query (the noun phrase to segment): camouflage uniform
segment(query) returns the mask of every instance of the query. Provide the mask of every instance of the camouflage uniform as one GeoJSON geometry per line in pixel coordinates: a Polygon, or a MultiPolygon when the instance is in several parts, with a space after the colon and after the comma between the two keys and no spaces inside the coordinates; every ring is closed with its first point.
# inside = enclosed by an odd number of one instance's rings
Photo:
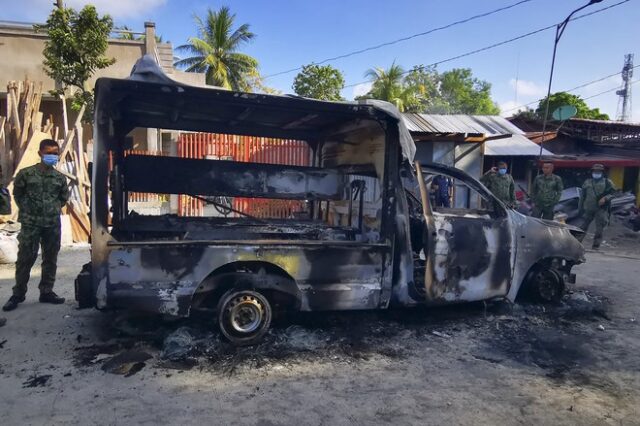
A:
{"type": "Polygon", "coordinates": [[[537,176],[534,180],[531,193],[531,197],[535,205],[533,211],[533,215],[534,217],[552,220],[554,216],[554,207],[560,199],[561,194],[563,190],[563,183],[561,178],[554,174],[547,176],[543,174],[537,176]]]}
{"type": "Polygon", "coordinates": [[[505,203],[508,207],[512,208],[516,206],[515,185],[513,178],[510,174],[501,175],[492,171],[490,171],[482,176],[480,180],[498,199],[505,203]]]}
{"type": "MultiPolygon", "coordinates": [[[[582,187],[582,194],[580,201],[579,210],[582,222],[581,227],[586,233],[591,223],[595,218],[595,226],[596,226],[593,243],[593,248],[598,248],[602,240],[604,228],[607,226],[609,218],[609,204],[616,190],[612,182],[606,176],[596,180],[591,178],[586,180],[582,187]],[[603,206],[599,206],[599,200],[604,197],[606,201],[603,206]]],[[[580,237],[581,242],[585,234],[580,237]]]]}
{"type": "Polygon", "coordinates": [[[57,258],[60,247],[61,232],[60,217],[61,209],[65,204],[69,197],[68,185],[65,177],[53,168],[39,164],[21,170],[15,177],[13,195],[19,210],[19,221],[22,226],[18,238],[19,248],[16,266],[15,286],[13,288],[13,295],[22,298],[26,294],[31,269],[37,258],[39,245],[42,247],[42,268],[41,279],[39,287],[41,294],[51,293],[55,281],[57,265],[57,258]]]}

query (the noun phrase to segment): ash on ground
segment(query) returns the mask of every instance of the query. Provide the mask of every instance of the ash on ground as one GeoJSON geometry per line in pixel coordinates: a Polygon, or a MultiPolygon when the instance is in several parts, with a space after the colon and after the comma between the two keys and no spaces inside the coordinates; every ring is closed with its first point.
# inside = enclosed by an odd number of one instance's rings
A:
{"type": "Polygon", "coordinates": [[[75,351],[76,366],[80,368],[101,368],[106,372],[130,377],[147,366],[157,369],[176,370],[199,368],[230,375],[244,371],[265,368],[285,368],[293,363],[312,362],[333,362],[358,363],[376,356],[399,361],[430,346],[443,350],[451,349],[459,339],[472,339],[468,355],[494,363],[518,363],[538,369],[551,378],[568,379],[592,361],[589,346],[594,330],[606,330],[609,320],[607,299],[581,291],[567,294],[562,302],[556,305],[512,304],[504,302],[462,304],[450,307],[358,312],[301,313],[277,317],[269,333],[259,345],[248,347],[236,347],[225,341],[206,317],[168,322],[160,317],[116,314],[103,343],[89,346],[79,344],[75,351]]]}

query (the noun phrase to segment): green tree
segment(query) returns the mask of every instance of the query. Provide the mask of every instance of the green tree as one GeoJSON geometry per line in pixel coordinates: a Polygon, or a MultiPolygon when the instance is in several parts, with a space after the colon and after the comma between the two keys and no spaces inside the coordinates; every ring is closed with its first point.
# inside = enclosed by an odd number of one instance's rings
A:
{"type": "Polygon", "coordinates": [[[198,37],[192,37],[188,39],[188,43],[177,47],[178,50],[192,55],[175,62],[175,66],[182,68],[189,72],[203,72],[206,76],[206,83],[229,89],[241,91],[252,91],[252,81],[259,77],[258,62],[255,58],[237,51],[245,44],[254,39],[256,35],[249,30],[249,24],[242,24],[234,30],[235,14],[231,13],[228,7],[223,7],[216,11],[209,9],[204,20],[196,16],[195,21],[197,25],[198,37]]]}
{"type": "Polygon", "coordinates": [[[412,88],[418,95],[420,99],[420,105],[415,112],[446,113],[450,110],[449,104],[444,100],[440,94],[440,76],[435,67],[431,66],[427,67],[420,65],[413,68],[406,76],[403,81],[405,85],[412,88]]]}
{"type": "MultiPolygon", "coordinates": [[[[577,108],[576,118],[603,120],[609,120],[610,118],[607,114],[600,112],[598,108],[590,108],[583,99],[579,96],[564,92],[557,92],[550,95],[549,100],[549,115],[548,119],[552,119],[551,114],[559,107],[565,105],[573,105],[577,108]]],[[[543,119],[546,106],[546,103],[547,97],[540,101],[535,112],[538,119],[543,119]]]]}
{"type": "Polygon", "coordinates": [[[76,111],[80,110],[83,104],[87,106],[85,113],[85,121],[90,121],[93,109],[93,90],[86,85],[89,80],[97,70],[106,68],[116,62],[114,58],[109,58],[105,56],[108,45],[108,38],[113,28],[113,21],[109,15],[99,16],[94,6],[88,5],[78,12],[71,8],[55,8],[44,25],[35,27],[37,31],[46,31],[48,36],[43,53],[44,57],[43,61],[45,72],[62,86],[62,92],[71,91],[72,99],[71,108],[76,111]]]}
{"type": "Polygon", "coordinates": [[[333,101],[339,101],[343,99],[340,94],[345,84],[343,75],[339,70],[329,65],[323,66],[311,64],[303,67],[300,73],[297,74],[294,80],[293,89],[297,95],[317,99],[333,101]]]}
{"type": "Polygon", "coordinates": [[[389,69],[385,69],[378,67],[370,69],[365,73],[365,77],[371,79],[372,83],[372,89],[365,95],[358,98],[361,99],[377,99],[387,101],[393,104],[402,112],[419,112],[422,102],[416,87],[405,84],[404,78],[405,72],[402,67],[398,65],[394,62],[389,69]]]}
{"type": "Polygon", "coordinates": [[[491,84],[487,82],[473,77],[471,69],[465,68],[460,69],[454,69],[441,73],[439,77],[439,90],[442,100],[449,108],[448,113],[455,114],[494,115],[499,114],[500,110],[496,103],[492,101],[490,93],[491,84]]]}

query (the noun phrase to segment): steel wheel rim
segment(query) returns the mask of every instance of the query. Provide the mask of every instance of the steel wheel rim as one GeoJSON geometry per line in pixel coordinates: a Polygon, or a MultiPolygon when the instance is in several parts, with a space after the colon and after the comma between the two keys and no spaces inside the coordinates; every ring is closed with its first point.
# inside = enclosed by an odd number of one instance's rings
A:
{"type": "Polygon", "coordinates": [[[227,312],[229,323],[234,332],[244,334],[252,333],[259,329],[264,319],[264,309],[259,300],[254,297],[246,295],[242,295],[233,299],[230,303],[227,312]]]}
{"type": "Polygon", "coordinates": [[[557,295],[559,291],[559,281],[557,276],[554,272],[550,271],[542,271],[537,274],[538,290],[541,297],[546,300],[553,300],[557,295]]]}

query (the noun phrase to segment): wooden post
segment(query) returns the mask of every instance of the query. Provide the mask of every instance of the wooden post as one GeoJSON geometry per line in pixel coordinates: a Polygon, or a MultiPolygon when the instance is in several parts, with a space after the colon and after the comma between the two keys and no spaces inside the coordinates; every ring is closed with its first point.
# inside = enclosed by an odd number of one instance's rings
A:
{"type": "Polygon", "coordinates": [[[67,139],[66,138],[69,131],[68,122],[68,117],[66,105],[66,100],[64,95],[60,95],[60,97],[62,104],[63,121],[62,125],[63,133],[63,138],[67,139]]]}

